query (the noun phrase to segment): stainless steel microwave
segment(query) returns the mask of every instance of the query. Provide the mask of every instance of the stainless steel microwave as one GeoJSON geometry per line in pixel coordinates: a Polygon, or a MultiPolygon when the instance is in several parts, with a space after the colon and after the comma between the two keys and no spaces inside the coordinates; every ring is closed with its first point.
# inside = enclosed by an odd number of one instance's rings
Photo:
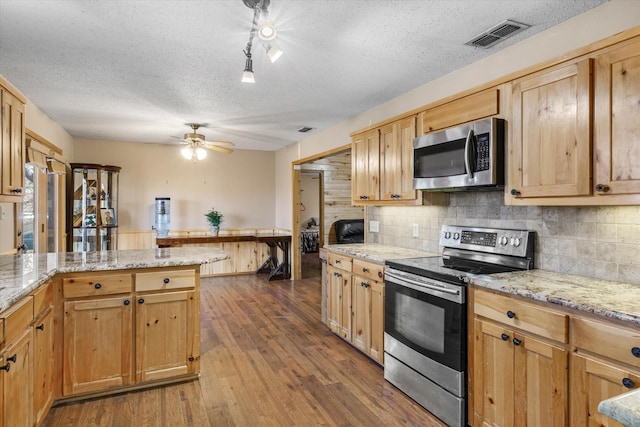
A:
{"type": "Polygon", "coordinates": [[[468,190],[501,189],[504,185],[504,178],[505,124],[503,119],[493,118],[486,119],[427,134],[414,139],[413,143],[414,165],[413,188],[418,190],[431,191],[461,191],[468,190]]]}

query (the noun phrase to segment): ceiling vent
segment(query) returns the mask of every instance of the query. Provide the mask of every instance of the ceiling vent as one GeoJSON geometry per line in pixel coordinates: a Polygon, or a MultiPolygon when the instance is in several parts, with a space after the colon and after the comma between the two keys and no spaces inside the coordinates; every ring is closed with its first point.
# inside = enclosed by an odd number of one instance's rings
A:
{"type": "Polygon", "coordinates": [[[504,40],[520,32],[530,28],[530,25],[525,24],[510,20],[505,20],[489,29],[464,44],[467,45],[479,48],[487,49],[504,40]]]}
{"type": "Polygon", "coordinates": [[[300,128],[299,127],[298,132],[305,133],[310,131],[314,128],[310,127],[304,126],[300,128]]]}

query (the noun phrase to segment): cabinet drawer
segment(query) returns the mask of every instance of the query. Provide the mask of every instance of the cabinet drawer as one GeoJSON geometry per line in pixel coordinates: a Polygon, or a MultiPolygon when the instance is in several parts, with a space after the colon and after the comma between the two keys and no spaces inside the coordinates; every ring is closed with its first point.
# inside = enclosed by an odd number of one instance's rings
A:
{"type": "Polygon", "coordinates": [[[30,295],[22,299],[0,315],[0,317],[4,319],[4,334],[5,344],[9,344],[24,332],[26,328],[30,325],[33,320],[33,299],[30,295]]]}
{"type": "Polygon", "coordinates": [[[352,268],[352,272],[358,276],[367,278],[376,281],[382,281],[384,276],[384,265],[358,259],[353,259],[352,268]]]}
{"type": "Polygon", "coordinates": [[[525,302],[508,297],[476,290],[474,296],[474,313],[478,315],[524,331],[564,343],[568,343],[568,315],[541,307],[537,305],[525,302]]]}
{"type": "Polygon", "coordinates": [[[330,252],[328,254],[328,264],[336,268],[351,272],[352,270],[352,258],[348,256],[340,255],[330,252]]]}
{"type": "Polygon", "coordinates": [[[38,288],[32,295],[33,296],[34,314],[34,318],[36,318],[43,312],[48,308],[53,306],[54,297],[52,284],[50,282],[38,288]]]}
{"type": "Polygon", "coordinates": [[[63,292],[64,298],[71,298],[97,296],[124,293],[130,293],[132,289],[132,282],[130,274],[113,274],[115,275],[93,276],[87,276],[72,278],[67,278],[63,279],[63,292]]]}
{"type": "Polygon", "coordinates": [[[599,354],[636,367],[640,367],[640,330],[625,329],[617,325],[596,321],[579,318],[571,318],[571,333],[572,343],[577,347],[594,353],[599,354]]]}
{"type": "Polygon", "coordinates": [[[135,288],[137,292],[144,291],[164,290],[169,289],[195,288],[195,270],[173,270],[171,271],[166,271],[142,273],[137,273],[135,288]]]}

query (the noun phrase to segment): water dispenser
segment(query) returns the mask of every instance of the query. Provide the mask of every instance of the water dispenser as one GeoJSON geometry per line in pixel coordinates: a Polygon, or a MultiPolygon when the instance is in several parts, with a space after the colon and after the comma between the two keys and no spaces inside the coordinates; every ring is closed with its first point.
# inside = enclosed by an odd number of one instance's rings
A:
{"type": "Polygon", "coordinates": [[[157,234],[157,237],[168,237],[169,232],[170,228],[170,198],[166,197],[155,197],[155,226],[157,234]]]}

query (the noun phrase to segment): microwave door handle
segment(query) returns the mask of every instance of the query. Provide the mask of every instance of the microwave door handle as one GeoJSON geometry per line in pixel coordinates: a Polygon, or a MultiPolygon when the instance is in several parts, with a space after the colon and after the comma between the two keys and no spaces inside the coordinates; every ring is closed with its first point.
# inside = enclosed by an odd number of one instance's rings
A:
{"type": "Polygon", "coordinates": [[[465,166],[467,173],[468,179],[473,179],[474,172],[472,168],[473,167],[472,162],[471,156],[475,151],[475,147],[472,146],[474,138],[474,134],[473,129],[470,129],[466,138],[465,145],[465,166]]]}

